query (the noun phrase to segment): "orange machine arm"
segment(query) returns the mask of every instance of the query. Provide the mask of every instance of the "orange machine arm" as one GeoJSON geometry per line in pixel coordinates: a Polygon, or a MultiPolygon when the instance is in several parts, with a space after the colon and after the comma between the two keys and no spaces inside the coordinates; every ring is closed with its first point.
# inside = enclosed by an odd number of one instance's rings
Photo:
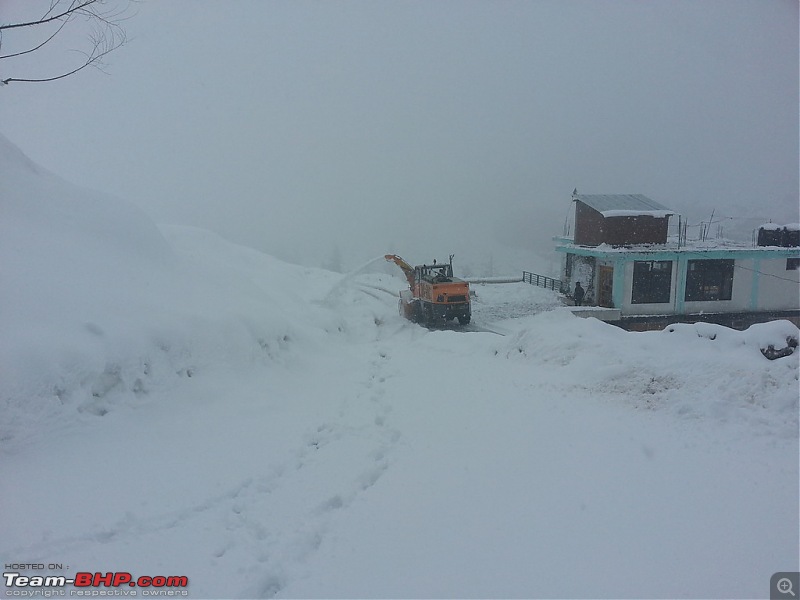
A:
{"type": "Polygon", "coordinates": [[[396,255],[392,254],[385,255],[385,259],[390,262],[397,264],[403,272],[406,277],[408,282],[411,289],[413,289],[415,280],[414,268],[405,261],[400,257],[396,255]]]}

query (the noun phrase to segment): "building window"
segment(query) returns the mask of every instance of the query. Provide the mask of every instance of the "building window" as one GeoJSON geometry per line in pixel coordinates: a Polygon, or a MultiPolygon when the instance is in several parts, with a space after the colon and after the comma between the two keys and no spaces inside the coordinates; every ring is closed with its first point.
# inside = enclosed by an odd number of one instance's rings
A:
{"type": "Polygon", "coordinates": [[[786,270],[800,270],[800,258],[787,258],[786,266],[786,270]]]}
{"type": "Polygon", "coordinates": [[[731,300],[734,268],[734,260],[730,259],[720,260],[688,260],[688,267],[685,297],[685,301],[712,301],[731,300]]]}
{"type": "Polygon", "coordinates": [[[634,264],[631,303],[636,304],[663,303],[669,303],[670,299],[672,275],[672,261],[635,261],[634,264]]]}

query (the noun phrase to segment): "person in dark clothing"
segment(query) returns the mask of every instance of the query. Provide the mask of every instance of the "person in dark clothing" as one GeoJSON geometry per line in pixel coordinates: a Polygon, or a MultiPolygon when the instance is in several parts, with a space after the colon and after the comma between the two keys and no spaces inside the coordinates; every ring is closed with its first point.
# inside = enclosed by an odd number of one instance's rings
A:
{"type": "Polygon", "coordinates": [[[584,298],[585,292],[580,283],[581,282],[576,282],[574,293],[573,295],[575,306],[581,306],[584,298]]]}

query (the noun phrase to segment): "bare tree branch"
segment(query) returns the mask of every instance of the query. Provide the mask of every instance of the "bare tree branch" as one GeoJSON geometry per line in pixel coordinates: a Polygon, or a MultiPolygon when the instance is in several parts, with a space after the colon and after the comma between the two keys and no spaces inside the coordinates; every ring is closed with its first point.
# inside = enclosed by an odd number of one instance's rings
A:
{"type": "Polygon", "coordinates": [[[108,0],[47,0],[47,6],[39,19],[14,23],[0,24],[0,49],[8,35],[17,31],[34,28],[41,28],[42,32],[48,32],[55,23],[59,25],[44,40],[28,48],[0,56],[0,69],[13,63],[12,59],[38,52],[61,33],[68,24],[78,21],[89,23],[92,29],[87,38],[89,42],[89,52],[77,50],[83,57],[80,63],[62,73],[44,77],[0,77],[0,85],[6,85],[12,82],[50,82],[70,76],[90,66],[103,70],[103,59],[110,53],[126,43],[127,38],[121,23],[129,18],[125,13],[129,4],[136,0],[110,0],[125,6],[107,7],[108,0]]]}
{"type": "MultiPolygon", "coordinates": [[[[26,27],[30,27],[42,25],[52,21],[68,17],[72,14],[81,10],[90,5],[95,4],[99,0],[83,0],[78,4],[74,0],[69,8],[61,13],[50,17],[46,17],[35,21],[14,24],[0,25],[0,31],[5,30],[26,27]]],[[[51,8],[47,14],[53,11],[51,6],[51,8]]]]}
{"type": "Polygon", "coordinates": [[[34,47],[27,50],[22,51],[7,55],[0,56],[0,60],[19,56],[33,52],[37,51],[54,38],[64,27],[67,23],[66,20],[61,23],[56,31],[42,42],[38,45],[34,47]]]}

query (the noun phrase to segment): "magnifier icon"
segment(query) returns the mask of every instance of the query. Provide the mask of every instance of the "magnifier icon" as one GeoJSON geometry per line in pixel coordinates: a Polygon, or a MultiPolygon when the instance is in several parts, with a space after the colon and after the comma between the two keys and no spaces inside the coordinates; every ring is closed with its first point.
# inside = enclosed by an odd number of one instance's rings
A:
{"type": "Polygon", "coordinates": [[[792,581],[787,578],[782,578],[777,581],[776,587],[778,591],[782,594],[789,594],[793,597],[796,597],[796,595],[793,591],[792,586],[792,581]]]}

